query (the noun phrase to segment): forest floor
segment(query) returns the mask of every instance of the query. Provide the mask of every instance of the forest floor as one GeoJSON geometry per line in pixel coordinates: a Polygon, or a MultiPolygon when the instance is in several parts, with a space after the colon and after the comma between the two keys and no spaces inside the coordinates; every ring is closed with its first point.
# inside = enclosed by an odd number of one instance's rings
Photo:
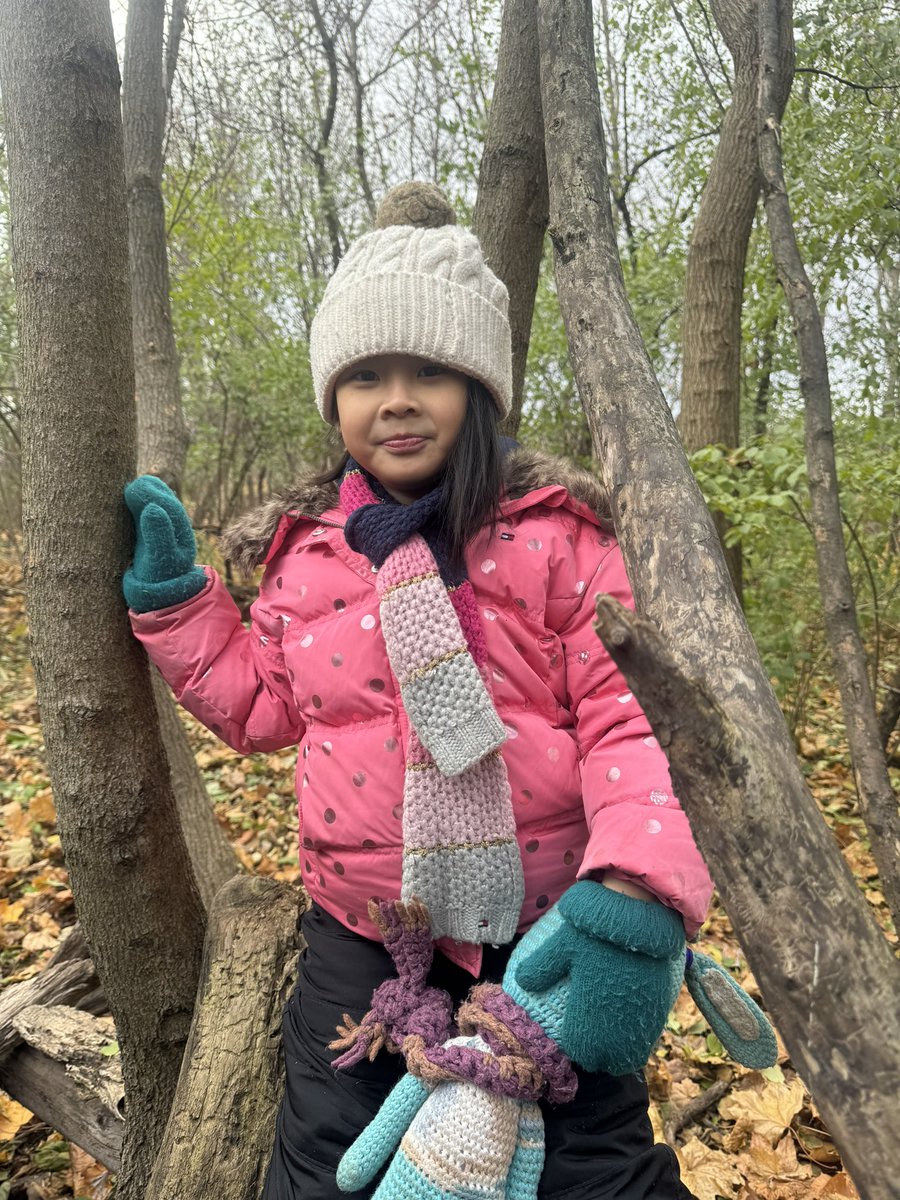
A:
{"type": "MultiPolygon", "coordinates": [[[[858,1196],[815,1106],[781,1042],[778,1065],[761,1073],[732,1064],[684,989],[648,1068],[654,1130],[676,1148],[686,1184],[699,1200],[816,1200],[821,1197],[854,1198],[858,1196]]],[[[58,944],[62,932],[76,920],[56,824],[31,671],[20,567],[15,560],[0,560],[0,991],[39,972],[58,944]]],[[[186,716],[187,731],[222,827],[246,870],[299,884],[295,839],[297,832],[291,751],[243,758],[186,716]]],[[[107,1170],[0,1091],[0,1200],[106,1200],[113,1183],[107,1170]]],[[[797,744],[811,788],[843,854],[888,940],[897,943],[857,811],[837,696],[825,690],[811,704],[797,744]]],[[[758,1000],[758,992],[724,910],[716,904],[700,937],[700,947],[723,963],[758,1000]]]]}

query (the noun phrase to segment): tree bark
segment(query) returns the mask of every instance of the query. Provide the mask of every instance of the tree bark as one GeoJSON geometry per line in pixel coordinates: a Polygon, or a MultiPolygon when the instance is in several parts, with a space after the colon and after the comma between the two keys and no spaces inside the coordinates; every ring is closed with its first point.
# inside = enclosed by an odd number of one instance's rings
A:
{"type": "Polygon", "coordinates": [[[126,29],[122,101],[124,127],[135,376],[138,428],[138,470],[160,476],[180,495],[183,480],[189,436],[181,405],[179,363],[171,321],[165,215],[162,192],[163,146],[166,112],[166,88],[164,73],[165,0],[129,0],[126,29]]]}
{"type": "Polygon", "coordinates": [[[261,1190],[272,1147],[277,1111],[283,1088],[283,1065],[280,1050],[281,1013],[293,985],[299,947],[298,912],[302,894],[270,880],[241,877],[224,885],[211,910],[197,1006],[171,1115],[145,1200],[178,1200],[183,1197],[214,1197],[218,1200],[256,1200],[261,1190]]]}
{"type": "Polygon", "coordinates": [[[119,586],[131,543],[130,520],[120,495],[136,464],[124,174],[118,71],[109,7],[103,0],[8,0],[2,25],[0,63],[10,163],[12,248],[22,346],[23,517],[26,577],[35,677],[62,842],[81,923],[118,1030],[129,1113],[118,1195],[124,1200],[141,1197],[174,1089],[195,996],[205,916],[193,881],[164,762],[145,659],[130,633],[119,586]]]}
{"type": "Polygon", "coordinates": [[[700,678],[753,751],[725,809],[703,801],[708,780],[680,796],[752,967],[799,1069],[826,1115],[852,1170],[871,1184],[869,1197],[887,1200],[897,1171],[880,1171],[897,1154],[892,1124],[900,1066],[896,1044],[898,967],[839,854],[799,772],[791,740],[732,589],[718,539],[689,467],[626,298],[609,205],[590,9],[587,0],[540,0],[541,75],[550,197],[550,231],[556,253],[557,284],[573,362],[638,607],[658,624],[679,667],[691,678],[700,678]],[[849,980],[858,970],[860,1004],[824,1004],[826,994],[848,995],[849,980]],[[843,937],[841,954],[816,925],[824,909],[843,937]],[[719,845],[735,838],[740,852],[726,869],[719,859],[719,845]],[[783,841],[796,849],[785,864],[773,851],[783,841]],[[879,1122],[859,1118],[877,1107],[884,1116],[879,1122]]]}
{"type": "MultiPolygon", "coordinates": [[[[760,190],[756,129],[758,66],[759,59],[756,6],[739,0],[712,0],[713,16],[734,62],[734,78],[731,103],[723,119],[720,138],[702,194],[687,256],[682,326],[683,360],[679,431],[688,454],[712,443],[734,448],[741,440],[741,317],[746,256],[760,190]]],[[[739,544],[724,551],[737,596],[742,595],[742,556],[739,544]]],[[[779,74],[779,117],[790,91],[790,71],[779,74]]],[[[718,513],[714,519],[722,537],[729,526],[718,513]]]]}
{"type": "Polygon", "coordinates": [[[900,921],[900,812],[888,773],[874,697],[868,674],[865,650],[858,626],[855,598],[845,547],[835,455],[829,374],[822,325],[812,285],[807,277],[796,240],[782,164],[777,85],[779,58],[785,54],[783,24],[790,21],[791,0],[760,0],[759,152],[764,184],[764,199],[773,258],[791,312],[800,369],[800,387],[805,406],[805,437],[812,526],[825,627],[839,688],[861,813],[866,825],[885,898],[895,918],[900,921]]]}
{"type": "MultiPolygon", "coordinates": [[[[129,219],[129,250],[138,431],[138,472],[155,474],[181,492],[189,437],[182,407],[178,357],[170,314],[168,259],[162,180],[167,87],[172,76],[184,15],[184,3],[173,7],[168,44],[164,54],[165,0],[130,0],[126,29],[123,96],[122,103],[129,219]]],[[[207,907],[220,886],[238,870],[238,862],[219,827],[169,691],[156,672],[152,671],[153,694],[183,831],[201,898],[207,907]]]]}
{"type": "Polygon", "coordinates": [[[473,229],[482,244],[487,262],[509,289],[513,366],[513,404],[503,430],[514,436],[520,423],[524,381],[532,319],[548,216],[547,172],[544,151],[537,31],[537,0],[504,0],[496,75],[478,181],[478,190],[473,216],[473,229]]]}

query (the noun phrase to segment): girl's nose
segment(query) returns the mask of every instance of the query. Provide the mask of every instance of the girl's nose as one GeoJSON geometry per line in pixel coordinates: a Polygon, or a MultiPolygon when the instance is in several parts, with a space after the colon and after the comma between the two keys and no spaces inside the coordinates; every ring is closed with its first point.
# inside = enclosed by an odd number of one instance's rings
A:
{"type": "Polygon", "coordinates": [[[404,414],[417,409],[415,390],[407,379],[398,375],[389,377],[385,382],[385,393],[382,405],[384,411],[397,414],[404,414]]]}

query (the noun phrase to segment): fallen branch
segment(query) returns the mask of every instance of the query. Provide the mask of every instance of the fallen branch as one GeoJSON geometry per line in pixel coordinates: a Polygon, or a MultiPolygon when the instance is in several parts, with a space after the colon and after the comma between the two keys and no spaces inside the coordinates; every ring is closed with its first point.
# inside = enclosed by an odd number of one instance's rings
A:
{"type": "Polygon", "coordinates": [[[112,1171],[119,1171],[124,1124],[121,1108],[122,1091],[120,1062],[117,1056],[102,1053],[102,1048],[110,1046],[115,1037],[111,1019],[96,1018],[70,1009],[35,1007],[22,1012],[18,1018],[24,1037],[35,1040],[36,1046],[21,1044],[0,1065],[0,1087],[50,1126],[112,1171]]]}
{"type": "Polygon", "coordinates": [[[664,1124],[664,1135],[666,1143],[674,1148],[678,1134],[712,1107],[729,1091],[734,1081],[733,1075],[717,1080],[705,1091],[701,1093],[675,1112],[671,1118],[664,1124]]]}
{"type": "Polygon", "coordinates": [[[78,959],[48,966],[36,976],[5,989],[0,1000],[0,1060],[21,1043],[22,1038],[14,1020],[23,1010],[33,1006],[64,1005],[98,1014],[108,1011],[91,959],[78,959]]]}

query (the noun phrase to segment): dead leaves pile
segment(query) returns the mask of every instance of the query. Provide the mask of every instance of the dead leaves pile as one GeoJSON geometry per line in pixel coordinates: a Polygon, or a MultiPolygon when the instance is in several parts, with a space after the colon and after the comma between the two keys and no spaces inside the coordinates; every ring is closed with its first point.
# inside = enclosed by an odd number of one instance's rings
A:
{"type": "MultiPolygon", "coordinates": [[[[855,1200],[857,1195],[831,1139],[782,1046],[777,1067],[760,1074],[732,1064],[684,989],[647,1071],[655,1136],[675,1146],[685,1184],[699,1200],[855,1200]]],[[[0,989],[39,971],[58,942],[61,930],[75,919],[56,826],[27,651],[27,635],[18,566],[0,559],[0,780],[0,824],[0,989]]],[[[188,735],[220,821],[245,870],[293,882],[299,881],[293,751],[242,758],[185,715],[188,735]]],[[[112,1182],[105,1169],[0,1091],[0,1200],[107,1200],[112,1182]]],[[[811,784],[848,863],[890,940],[896,941],[856,810],[847,757],[833,730],[840,725],[836,696],[824,696],[800,742],[811,784]]],[[[723,910],[714,908],[700,941],[754,995],[755,987],[723,910]]]]}
{"type": "MultiPolygon", "coordinates": [[[[780,1041],[778,1066],[762,1072],[746,1069],[728,1060],[685,989],[680,996],[647,1074],[651,1095],[651,1116],[657,1141],[669,1141],[675,1148],[684,1182],[699,1200],[802,1200],[824,1196],[856,1198],[857,1193],[807,1091],[793,1069],[780,1041]],[[696,1114],[681,1128],[686,1113],[696,1114]]],[[[731,967],[734,963],[721,936],[716,945],[706,947],[731,967]]],[[[753,978],[746,969],[735,974],[751,994],[755,991],[753,978]]],[[[716,915],[715,922],[724,927],[724,916],[716,915]]]]}

